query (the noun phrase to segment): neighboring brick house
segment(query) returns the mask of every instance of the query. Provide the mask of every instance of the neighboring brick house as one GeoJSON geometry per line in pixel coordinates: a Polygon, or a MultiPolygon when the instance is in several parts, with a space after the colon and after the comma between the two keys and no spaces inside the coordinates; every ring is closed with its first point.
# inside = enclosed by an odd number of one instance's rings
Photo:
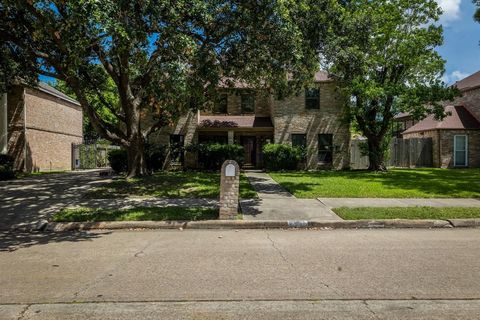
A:
{"type": "MultiPolygon", "coordinates": [[[[350,160],[349,150],[350,136],[349,123],[345,119],[344,113],[345,101],[340,94],[334,82],[329,78],[325,72],[316,72],[314,86],[304,90],[297,95],[281,100],[274,99],[272,95],[257,91],[253,91],[244,85],[239,85],[232,89],[224,88],[220,98],[209,111],[202,111],[186,115],[174,126],[162,131],[155,136],[151,138],[151,142],[166,144],[179,143],[186,145],[198,143],[215,142],[243,145],[245,152],[245,162],[244,167],[263,168],[262,146],[267,143],[281,143],[307,147],[307,169],[325,168],[342,169],[348,168],[350,160]]],[[[194,154],[185,153],[184,164],[187,167],[194,167],[198,165],[194,154]]]]}
{"type": "Polygon", "coordinates": [[[0,126],[0,131],[4,131],[5,123],[7,124],[7,137],[3,141],[0,151],[6,151],[15,158],[15,169],[28,172],[56,170],[72,170],[72,143],[82,143],[83,137],[83,118],[82,110],[78,102],[50,86],[44,83],[40,82],[36,88],[18,85],[13,87],[7,94],[6,104],[1,105],[0,113],[7,114],[4,124],[0,126]]]}
{"type": "MultiPolygon", "coordinates": [[[[433,163],[434,167],[450,168],[455,167],[480,167],[480,71],[468,77],[455,83],[463,95],[452,102],[445,103],[445,110],[448,115],[442,120],[435,120],[433,116],[429,116],[418,123],[406,127],[402,134],[402,138],[431,137],[433,144],[433,163]]],[[[397,121],[404,121],[408,119],[408,115],[401,117],[397,117],[397,121]]]]}

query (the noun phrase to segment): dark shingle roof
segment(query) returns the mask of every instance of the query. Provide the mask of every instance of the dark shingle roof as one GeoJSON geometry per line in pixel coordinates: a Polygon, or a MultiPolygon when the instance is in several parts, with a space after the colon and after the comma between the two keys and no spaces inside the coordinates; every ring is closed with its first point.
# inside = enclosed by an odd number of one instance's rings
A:
{"type": "Polygon", "coordinates": [[[452,114],[447,116],[442,120],[436,120],[432,114],[426,118],[403,132],[402,134],[406,134],[416,132],[428,131],[432,130],[451,129],[464,129],[475,130],[480,129],[480,123],[465,107],[461,106],[445,106],[445,112],[452,114]]]}
{"type": "Polygon", "coordinates": [[[458,81],[454,84],[459,90],[463,91],[471,89],[480,86],[480,71],[477,72],[463,79],[458,81]]]}

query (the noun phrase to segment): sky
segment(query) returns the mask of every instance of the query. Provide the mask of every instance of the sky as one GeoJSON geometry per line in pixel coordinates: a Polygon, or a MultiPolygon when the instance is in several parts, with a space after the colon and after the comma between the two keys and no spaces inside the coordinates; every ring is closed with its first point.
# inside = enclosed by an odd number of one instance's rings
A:
{"type": "Polygon", "coordinates": [[[472,74],[480,70],[480,23],[473,21],[473,15],[475,11],[475,6],[471,0],[436,0],[443,10],[443,14],[440,21],[444,29],[444,44],[437,50],[446,61],[446,72],[443,78],[446,83],[451,84],[472,74]]]}
{"type": "MultiPolygon", "coordinates": [[[[475,6],[471,0],[436,0],[443,11],[440,21],[444,29],[444,44],[440,47],[437,50],[446,61],[446,71],[442,79],[448,84],[452,84],[457,81],[480,70],[480,23],[474,22],[473,17],[475,6]]],[[[41,81],[52,81],[53,79],[44,76],[40,76],[41,81]]]]}

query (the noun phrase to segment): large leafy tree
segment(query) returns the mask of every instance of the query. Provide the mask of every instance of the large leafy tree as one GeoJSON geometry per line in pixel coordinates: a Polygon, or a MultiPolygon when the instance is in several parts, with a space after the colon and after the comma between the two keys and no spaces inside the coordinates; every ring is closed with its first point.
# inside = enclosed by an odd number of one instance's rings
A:
{"type": "Polygon", "coordinates": [[[361,132],[368,140],[368,153],[371,170],[385,170],[384,160],[387,143],[387,139],[394,115],[399,111],[410,112],[416,119],[432,113],[439,117],[445,116],[441,101],[453,99],[456,94],[455,88],[447,88],[440,78],[444,71],[444,61],[436,51],[436,47],[442,44],[442,27],[436,23],[441,12],[435,0],[357,0],[338,2],[337,13],[331,17],[331,32],[329,38],[322,38],[317,45],[324,54],[323,61],[331,73],[338,81],[349,100],[349,114],[361,132]]]}
{"type": "Polygon", "coordinates": [[[318,61],[312,46],[304,40],[296,21],[302,21],[308,6],[293,0],[276,1],[272,0],[104,0],[100,1],[92,0],[3,0],[0,5],[0,38],[3,48],[16,64],[28,69],[33,74],[41,74],[61,80],[73,91],[96,131],[103,137],[127,149],[129,166],[128,177],[145,174],[144,147],[148,135],[173,122],[183,113],[200,108],[215,95],[215,89],[220,80],[225,78],[248,82],[252,86],[273,89],[284,95],[297,89],[311,78],[318,61]],[[110,81],[114,84],[119,103],[114,104],[104,95],[110,81]],[[114,122],[101,116],[100,110],[106,110],[114,117],[114,122]]]}

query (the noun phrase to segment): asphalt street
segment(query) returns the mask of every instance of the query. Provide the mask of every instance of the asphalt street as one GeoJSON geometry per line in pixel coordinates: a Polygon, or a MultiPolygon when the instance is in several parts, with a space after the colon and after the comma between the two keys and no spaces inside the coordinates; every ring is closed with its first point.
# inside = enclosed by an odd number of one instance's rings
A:
{"type": "Polygon", "coordinates": [[[281,319],[480,319],[480,229],[430,230],[389,229],[381,230],[177,230],[21,234],[0,232],[0,319],[281,319]]]}

